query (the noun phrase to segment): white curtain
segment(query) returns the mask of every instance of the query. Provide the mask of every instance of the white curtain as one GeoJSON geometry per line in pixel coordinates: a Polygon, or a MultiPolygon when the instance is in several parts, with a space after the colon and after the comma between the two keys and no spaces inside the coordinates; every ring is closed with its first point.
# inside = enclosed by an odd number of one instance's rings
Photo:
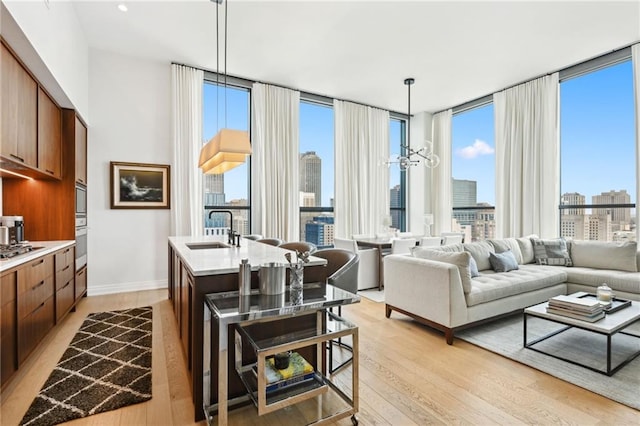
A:
{"type": "Polygon", "coordinates": [[[387,167],[383,162],[389,155],[389,112],[374,108],[334,99],[335,167],[335,237],[351,238],[352,234],[374,234],[382,228],[383,217],[389,214],[390,204],[389,172],[387,167]]]}
{"type": "Polygon", "coordinates": [[[193,68],[172,64],[172,127],[174,139],[173,162],[173,169],[171,173],[171,234],[177,236],[198,236],[203,234],[204,216],[203,206],[202,173],[198,167],[199,153],[203,144],[202,135],[202,116],[204,71],[193,68]]]}
{"type": "MultiPolygon", "coordinates": [[[[636,130],[636,215],[639,210],[638,206],[640,205],[640,44],[636,44],[631,47],[632,52],[632,56],[634,79],[635,108],[636,118],[635,122],[636,130]]],[[[640,241],[640,227],[636,227],[636,240],[640,241]]]]}
{"type": "Polygon", "coordinates": [[[494,94],[496,158],[496,237],[517,237],[534,234],[549,238],[559,236],[559,213],[558,206],[560,197],[559,176],[560,170],[559,153],[558,96],[559,85],[558,74],[549,75],[494,94]]]}
{"type": "Polygon", "coordinates": [[[428,205],[428,213],[434,214],[434,222],[431,228],[432,235],[439,235],[443,232],[451,231],[452,215],[452,114],[452,110],[450,109],[434,115],[433,117],[432,140],[434,153],[440,157],[440,162],[439,166],[431,169],[430,179],[431,185],[428,186],[432,192],[427,195],[428,205]]]}
{"type": "Polygon", "coordinates": [[[252,200],[252,216],[253,232],[270,238],[280,238],[286,241],[296,241],[300,240],[299,223],[299,124],[300,92],[254,82],[252,93],[252,200]]]}

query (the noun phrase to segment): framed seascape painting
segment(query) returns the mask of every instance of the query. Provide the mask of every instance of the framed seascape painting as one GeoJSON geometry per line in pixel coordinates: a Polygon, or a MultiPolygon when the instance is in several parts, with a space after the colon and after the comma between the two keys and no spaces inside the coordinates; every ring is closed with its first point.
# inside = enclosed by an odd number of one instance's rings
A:
{"type": "Polygon", "coordinates": [[[170,209],[170,165],[136,163],[110,162],[110,181],[111,209],[170,209]]]}

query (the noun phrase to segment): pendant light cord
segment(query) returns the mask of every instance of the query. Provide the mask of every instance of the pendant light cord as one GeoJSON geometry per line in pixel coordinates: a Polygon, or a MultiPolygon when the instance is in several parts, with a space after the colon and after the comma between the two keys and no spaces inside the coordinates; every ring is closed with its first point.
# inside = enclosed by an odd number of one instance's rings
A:
{"type": "Polygon", "coordinates": [[[225,4],[225,37],[224,44],[225,42],[224,51],[224,94],[225,116],[225,128],[228,128],[227,123],[227,49],[228,29],[227,31],[228,25],[227,26],[228,18],[228,8],[229,0],[225,4]]]}
{"type": "Polygon", "coordinates": [[[216,3],[216,134],[219,128],[219,18],[218,13],[219,7],[219,3],[216,3]]]}

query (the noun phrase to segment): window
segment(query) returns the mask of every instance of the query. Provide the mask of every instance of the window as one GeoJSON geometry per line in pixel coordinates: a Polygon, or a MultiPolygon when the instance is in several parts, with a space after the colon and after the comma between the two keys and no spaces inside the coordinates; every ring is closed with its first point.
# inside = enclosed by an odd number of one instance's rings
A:
{"type": "Polygon", "coordinates": [[[327,247],[333,245],[334,231],[334,128],[334,119],[333,108],[328,105],[303,100],[300,104],[299,129],[300,153],[299,165],[300,187],[300,240],[313,243],[320,247],[327,247]]]}
{"type": "Polygon", "coordinates": [[[581,240],[622,241],[635,240],[636,214],[636,182],[634,100],[632,62],[628,60],[575,77],[561,80],[560,89],[561,192],[560,209],[560,222],[561,236],[581,240]]]}
{"type": "MultiPolygon", "coordinates": [[[[405,190],[406,178],[406,171],[401,169],[396,165],[389,168],[390,194],[390,211],[392,222],[391,227],[402,231],[406,231],[406,194],[405,190]]],[[[399,152],[403,156],[405,153],[401,146],[406,144],[406,121],[395,118],[390,118],[390,131],[389,140],[390,158],[395,158],[399,152]]]]}
{"type": "MultiPolygon", "coordinates": [[[[224,235],[231,226],[236,231],[245,234],[250,234],[250,193],[249,189],[250,157],[245,163],[223,174],[203,175],[203,184],[204,210],[203,215],[205,235],[224,235]],[[213,210],[230,210],[231,214],[222,212],[209,214],[213,210]]],[[[229,128],[248,131],[250,124],[250,91],[246,88],[231,86],[209,80],[205,80],[203,95],[203,145],[216,135],[220,128],[229,128]]]]}
{"type": "Polygon", "coordinates": [[[452,196],[453,200],[452,231],[457,232],[464,232],[466,242],[486,239],[495,237],[494,205],[495,207],[495,170],[494,111],[493,104],[489,103],[454,114],[452,120],[452,196]]]}

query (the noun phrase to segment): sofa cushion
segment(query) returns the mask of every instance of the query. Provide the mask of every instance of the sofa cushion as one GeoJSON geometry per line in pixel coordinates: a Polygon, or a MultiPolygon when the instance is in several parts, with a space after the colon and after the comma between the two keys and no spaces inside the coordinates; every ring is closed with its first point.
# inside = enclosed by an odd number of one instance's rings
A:
{"type": "Polygon", "coordinates": [[[467,306],[472,306],[487,302],[544,288],[563,283],[567,278],[567,268],[560,268],[547,266],[533,265],[521,265],[520,269],[504,273],[497,273],[491,270],[482,272],[480,277],[472,279],[471,291],[465,295],[467,306]]]}
{"type": "Polygon", "coordinates": [[[570,255],[574,266],[634,272],[638,272],[636,259],[637,251],[637,242],[617,242],[589,241],[573,240],[570,245],[570,255]]]}
{"type": "Polygon", "coordinates": [[[452,244],[439,246],[435,247],[429,247],[432,249],[444,252],[460,252],[464,251],[463,248],[463,244],[461,243],[455,243],[457,244],[452,244]]]}
{"type": "Polygon", "coordinates": [[[518,269],[518,263],[515,256],[511,250],[509,250],[499,253],[490,253],[489,258],[492,269],[496,272],[507,272],[518,269]]]}
{"type": "Polygon", "coordinates": [[[567,278],[567,282],[572,283],[585,285],[593,287],[593,293],[595,293],[597,287],[605,283],[615,291],[621,291],[629,293],[640,294],[640,272],[631,272],[615,270],[608,270],[580,267],[566,268],[567,278]]]}
{"type": "Polygon", "coordinates": [[[463,244],[464,250],[469,252],[474,258],[477,264],[479,271],[487,270],[491,269],[491,265],[489,261],[489,253],[495,252],[493,245],[486,241],[478,241],[480,242],[467,243],[463,244]]]}
{"type": "Polygon", "coordinates": [[[479,277],[480,275],[479,273],[477,264],[472,256],[469,256],[469,265],[471,278],[479,277]]]}
{"type": "Polygon", "coordinates": [[[414,257],[443,262],[457,266],[460,276],[464,293],[471,291],[471,279],[469,263],[471,256],[468,252],[444,252],[444,251],[427,248],[416,247],[412,250],[412,254],[414,257]]]}
{"type": "Polygon", "coordinates": [[[522,260],[521,264],[526,264],[533,263],[535,260],[533,245],[531,239],[539,237],[533,234],[526,237],[516,238],[521,251],[522,256],[522,260]]]}
{"type": "Polygon", "coordinates": [[[536,263],[539,265],[564,266],[572,266],[572,261],[568,251],[566,240],[564,238],[552,239],[547,239],[531,238],[533,246],[536,263]]]}
{"type": "Polygon", "coordinates": [[[492,239],[488,240],[493,246],[496,253],[501,253],[510,250],[513,254],[518,264],[523,264],[523,258],[520,246],[516,238],[506,238],[504,239],[492,239]]]}

